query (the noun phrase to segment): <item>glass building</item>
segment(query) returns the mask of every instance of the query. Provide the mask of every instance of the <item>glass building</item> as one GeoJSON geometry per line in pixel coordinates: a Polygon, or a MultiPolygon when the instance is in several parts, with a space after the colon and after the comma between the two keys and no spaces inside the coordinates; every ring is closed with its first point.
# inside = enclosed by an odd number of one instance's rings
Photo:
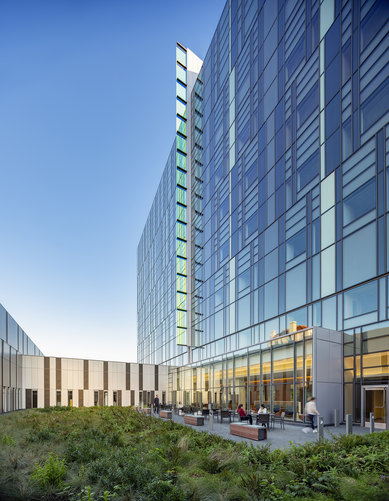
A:
{"type": "Polygon", "coordinates": [[[253,408],[264,400],[274,412],[284,411],[290,419],[299,420],[301,404],[315,389],[307,378],[307,353],[295,339],[320,327],[342,335],[341,412],[352,414],[355,421],[364,424],[373,410],[377,422],[388,427],[389,383],[388,252],[389,162],[389,3],[383,0],[265,0],[227,1],[203,64],[197,58],[195,70],[188,67],[188,50],[177,44],[177,135],[138,248],[138,362],[171,365],[170,399],[225,407],[239,402],[253,408]],[[282,369],[278,369],[275,345],[280,340],[293,351],[282,355],[282,369]]]}
{"type": "Polygon", "coordinates": [[[23,369],[23,355],[28,355],[43,356],[42,352],[38,348],[10,314],[6,310],[0,303],[0,413],[22,409],[24,396],[22,393],[23,369]]]}

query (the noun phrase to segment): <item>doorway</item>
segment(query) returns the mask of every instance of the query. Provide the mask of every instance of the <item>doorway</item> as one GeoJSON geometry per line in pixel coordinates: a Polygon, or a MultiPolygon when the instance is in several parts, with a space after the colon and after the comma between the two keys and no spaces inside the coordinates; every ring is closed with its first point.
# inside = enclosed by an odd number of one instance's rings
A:
{"type": "Polygon", "coordinates": [[[387,429],[388,425],[388,386],[384,385],[380,385],[378,386],[362,386],[362,404],[361,406],[363,415],[362,419],[364,426],[370,426],[370,413],[374,411],[374,422],[376,428],[387,429]]]}

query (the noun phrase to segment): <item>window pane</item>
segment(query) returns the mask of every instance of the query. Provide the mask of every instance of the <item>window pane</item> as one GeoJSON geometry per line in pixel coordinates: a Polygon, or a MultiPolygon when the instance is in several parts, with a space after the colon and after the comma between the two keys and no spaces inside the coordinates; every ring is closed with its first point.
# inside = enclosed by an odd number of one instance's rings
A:
{"type": "Polygon", "coordinates": [[[344,239],[343,246],[343,286],[348,287],[372,277],[376,275],[376,232],[375,223],[373,223],[344,239]]]}
{"type": "Polygon", "coordinates": [[[358,287],[344,293],[344,317],[348,318],[365,314],[377,310],[377,286],[376,281],[368,284],[358,287]]]}
{"type": "Polygon", "coordinates": [[[294,268],[286,273],[286,309],[288,310],[293,309],[306,303],[306,266],[304,262],[302,264],[294,268]]]}
{"type": "Polygon", "coordinates": [[[304,252],[306,248],[306,232],[304,228],[297,233],[286,241],[286,261],[290,261],[304,252]]]}
{"type": "Polygon", "coordinates": [[[372,179],[363,185],[343,200],[343,225],[345,226],[369,212],[375,208],[376,200],[376,190],[375,179],[372,179]]]}

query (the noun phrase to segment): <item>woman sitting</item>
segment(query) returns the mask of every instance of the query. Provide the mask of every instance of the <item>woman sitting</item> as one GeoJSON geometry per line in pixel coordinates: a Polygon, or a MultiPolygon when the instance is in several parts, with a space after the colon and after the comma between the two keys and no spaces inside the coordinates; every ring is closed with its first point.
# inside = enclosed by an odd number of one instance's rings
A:
{"type": "Polygon", "coordinates": [[[240,420],[243,421],[249,421],[250,425],[252,425],[252,418],[251,414],[246,414],[246,413],[243,408],[243,404],[239,404],[237,411],[240,417],[240,420]]]}

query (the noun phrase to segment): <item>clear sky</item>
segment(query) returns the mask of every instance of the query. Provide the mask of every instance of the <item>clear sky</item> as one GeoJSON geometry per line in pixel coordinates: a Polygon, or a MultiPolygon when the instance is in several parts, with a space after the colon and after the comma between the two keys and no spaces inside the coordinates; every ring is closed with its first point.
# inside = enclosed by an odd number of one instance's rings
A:
{"type": "Polygon", "coordinates": [[[203,58],[208,48],[224,6],[224,0],[155,0],[146,2],[130,0],[0,0],[0,302],[46,355],[130,361],[136,362],[136,253],[137,245],[174,138],[175,126],[175,44],[177,40],[203,58]]]}

